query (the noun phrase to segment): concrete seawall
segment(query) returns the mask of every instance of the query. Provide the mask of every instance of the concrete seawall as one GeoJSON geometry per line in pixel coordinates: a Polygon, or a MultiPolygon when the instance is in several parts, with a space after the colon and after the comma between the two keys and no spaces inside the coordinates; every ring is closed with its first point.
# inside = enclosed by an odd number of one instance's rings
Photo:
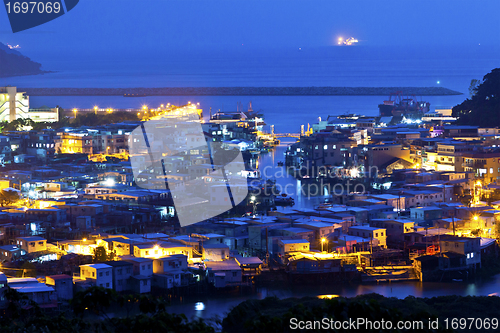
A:
{"type": "Polygon", "coordinates": [[[408,95],[427,96],[461,95],[462,93],[442,87],[176,87],[164,88],[18,88],[18,91],[22,91],[31,96],[123,96],[132,97],[155,96],[336,96],[388,96],[392,93],[402,91],[404,96],[408,95]]]}

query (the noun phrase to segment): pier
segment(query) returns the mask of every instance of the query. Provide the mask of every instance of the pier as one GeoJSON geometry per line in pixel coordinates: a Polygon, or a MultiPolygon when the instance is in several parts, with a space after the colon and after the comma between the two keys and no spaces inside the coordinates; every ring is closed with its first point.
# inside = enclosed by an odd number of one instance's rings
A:
{"type": "Polygon", "coordinates": [[[276,138],[293,138],[300,139],[301,134],[299,133],[275,133],[274,136],[276,138]]]}

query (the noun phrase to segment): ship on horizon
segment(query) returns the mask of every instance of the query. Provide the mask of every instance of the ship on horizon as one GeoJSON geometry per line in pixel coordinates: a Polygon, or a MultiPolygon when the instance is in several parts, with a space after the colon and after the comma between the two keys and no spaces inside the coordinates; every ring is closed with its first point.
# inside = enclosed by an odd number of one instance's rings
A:
{"type": "Polygon", "coordinates": [[[357,39],[353,37],[348,38],[345,40],[341,37],[339,37],[338,40],[338,45],[344,45],[351,46],[357,44],[359,42],[358,39],[357,39]]]}

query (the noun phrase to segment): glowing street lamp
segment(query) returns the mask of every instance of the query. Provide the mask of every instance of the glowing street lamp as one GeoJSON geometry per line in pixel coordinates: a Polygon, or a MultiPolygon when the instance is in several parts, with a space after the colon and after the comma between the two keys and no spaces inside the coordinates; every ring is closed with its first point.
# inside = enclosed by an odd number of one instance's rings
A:
{"type": "Polygon", "coordinates": [[[326,239],[325,238],[321,238],[321,250],[323,253],[323,248],[324,244],[326,241],[326,239]]]}
{"type": "Polygon", "coordinates": [[[98,108],[97,106],[94,106],[94,111],[96,115],[98,108]]]}

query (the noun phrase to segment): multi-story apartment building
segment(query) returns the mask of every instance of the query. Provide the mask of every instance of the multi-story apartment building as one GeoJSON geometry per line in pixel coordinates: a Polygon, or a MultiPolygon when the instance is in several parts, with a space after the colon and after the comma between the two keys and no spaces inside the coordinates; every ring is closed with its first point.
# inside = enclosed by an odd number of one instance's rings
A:
{"type": "Polygon", "coordinates": [[[485,184],[493,183],[500,179],[500,152],[489,152],[485,153],[481,152],[465,153],[462,156],[462,165],[465,171],[474,172],[477,177],[483,178],[485,184]]]}
{"type": "Polygon", "coordinates": [[[17,87],[0,87],[0,121],[5,121],[9,122],[19,118],[28,118],[29,106],[29,98],[25,92],[17,92],[17,87]]]}
{"type": "Polygon", "coordinates": [[[465,171],[462,165],[462,155],[465,153],[472,153],[475,146],[465,142],[457,141],[445,141],[437,143],[437,153],[435,158],[436,168],[437,171],[444,171],[461,172],[465,171]]]}
{"type": "Polygon", "coordinates": [[[94,154],[100,152],[100,144],[99,139],[97,136],[86,131],[82,131],[78,132],[62,132],[58,133],[58,138],[55,145],[56,151],[57,153],[70,154],[94,154]]]}

